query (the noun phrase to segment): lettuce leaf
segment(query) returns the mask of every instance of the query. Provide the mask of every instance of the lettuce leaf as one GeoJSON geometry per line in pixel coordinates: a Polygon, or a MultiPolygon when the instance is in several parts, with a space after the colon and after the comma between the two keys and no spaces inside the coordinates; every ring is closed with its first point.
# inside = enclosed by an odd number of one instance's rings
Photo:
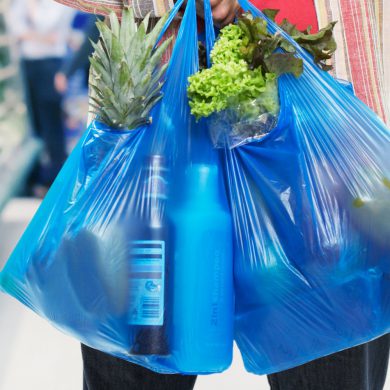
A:
{"type": "Polygon", "coordinates": [[[276,75],[277,77],[283,74],[292,73],[295,77],[299,77],[303,71],[303,61],[295,56],[291,53],[273,53],[264,60],[267,67],[268,71],[276,75]]]}
{"type": "Polygon", "coordinates": [[[219,112],[226,109],[232,105],[232,98],[238,102],[242,102],[254,99],[266,91],[266,81],[260,68],[253,70],[249,70],[247,63],[242,59],[237,62],[231,61],[225,64],[221,63],[214,64],[211,68],[205,69],[195,74],[189,78],[188,96],[192,114],[198,119],[202,117],[207,117],[215,112],[219,112]]]}
{"type": "MultiPolygon", "coordinates": [[[[287,19],[284,19],[279,26],[292,37],[298,44],[311,54],[313,55],[314,62],[318,64],[322,69],[327,71],[332,69],[331,65],[327,63],[327,60],[331,59],[337,48],[337,44],[334,38],[333,31],[337,22],[331,22],[325,27],[321,29],[316,33],[311,33],[311,26],[304,31],[298,30],[294,24],[290,23],[287,19]]],[[[273,9],[263,10],[264,14],[274,22],[279,10],[273,9]]],[[[281,47],[288,52],[294,51],[293,47],[291,44],[284,40],[281,47]]]]}
{"type": "MultiPolygon", "coordinates": [[[[238,18],[237,23],[228,25],[222,29],[211,53],[212,66],[201,70],[189,78],[188,95],[191,112],[198,119],[225,110],[233,110],[238,117],[247,118],[255,118],[264,113],[269,113],[276,116],[279,110],[279,100],[277,82],[278,77],[288,73],[298,77],[303,73],[303,60],[297,57],[294,45],[290,44],[280,33],[272,34],[268,32],[267,21],[261,18],[256,18],[246,12],[238,18]]],[[[333,37],[334,22],[322,29],[316,34],[310,34],[310,28],[303,32],[298,30],[294,25],[283,19],[280,27],[294,38],[301,46],[312,54],[315,61],[324,69],[329,69],[327,62],[336,49],[336,44],[333,37]]],[[[264,10],[265,14],[274,21],[278,10],[264,10]]]]}

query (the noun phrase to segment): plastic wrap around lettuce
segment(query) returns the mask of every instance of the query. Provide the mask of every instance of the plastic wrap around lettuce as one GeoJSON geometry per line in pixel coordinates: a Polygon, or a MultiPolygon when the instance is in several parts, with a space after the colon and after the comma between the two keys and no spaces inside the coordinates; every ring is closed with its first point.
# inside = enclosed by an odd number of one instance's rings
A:
{"type": "MultiPolygon", "coordinates": [[[[279,34],[270,34],[267,29],[267,21],[261,18],[255,18],[250,14],[244,14],[234,23],[223,28],[210,54],[211,66],[203,69],[189,78],[188,94],[192,114],[198,119],[208,117],[211,137],[216,147],[235,147],[258,139],[269,133],[277,125],[279,110],[278,77],[287,73],[291,73],[298,77],[304,72],[302,59],[295,57],[295,48],[279,34]]],[[[280,26],[313,55],[315,61],[326,71],[329,67],[325,62],[334,53],[336,46],[332,33],[334,22],[316,34],[310,34],[310,29],[301,32],[285,19],[280,26]]],[[[278,10],[266,10],[267,15],[273,20],[278,10]]]]}

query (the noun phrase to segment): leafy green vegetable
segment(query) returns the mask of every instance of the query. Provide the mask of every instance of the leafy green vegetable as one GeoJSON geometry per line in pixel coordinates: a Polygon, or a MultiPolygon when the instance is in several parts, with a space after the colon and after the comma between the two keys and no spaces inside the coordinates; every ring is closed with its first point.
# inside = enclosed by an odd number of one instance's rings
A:
{"type": "MultiPolygon", "coordinates": [[[[314,62],[318,64],[322,69],[327,71],[332,69],[332,66],[325,62],[330,59],[338,47],[333,35],[333,30],[336,22],[332,22],[314,34],[310,33],[311,27],[303,31],[298,30],[294,24],[290,23],[287,19],[284,19],[279,26],[292,37],[297,43],[311,54],[313,55],[314,62]]],[[[280,10],[268,9],[263,11],[273,22],[280,10]]],[[[281,47],[288,52],[294,51],[293,46],[286,41],[283,41],[281,47]]]]}
{"type": "Polygon", "coordinates": [[[242,48],[246,46],[246,42],[244,42],[245,34],[239,26],[234,24],[232,24],[227,26],[221,30],[220,35],[210,55],[213,64],[226,64],[230,62],[238,62],[244,59],[244,56],[242,52],[242,48]]]}
{"type": "MultiPolygon", "coordinates": [[[[234,103],[238,102],[249,101],[255,99],[267,90],[266,84],[268,80],[273,80],[275,76],[268,76],[264,77],[260,68],[250,71],[247,64],[243,59],[236,62],[231,60],[227,63],[216,63],[210,68],[195,74],[189,78],[188,94],[190,101],[191,112],[198,118],[208,116],[215,112],[219,112],[226,109],[233,104],[232,100],[234,97],[234,103]]],[[[269,108],[275,108],[270,103],[269,108]]]]}
{"type": "Polygon", "coordinates": [[[240,97],[233,97],[229,99],[228,107],[234,107],[236,117],[243,121],[243,120],[248,121],[258,118],[263,114],[269,114],[275,116],[278,114],[279,108],[279,100],[278,93],[277,76],[272,73],[267,73],[265,77],[265,86],[262,92],[257,96],[250,99],[243,99],[240,97]]]}
{"type": "MultiPolygon", "coordinates": [[[[204,69],[189,78],[188,94],[190,101],[190,105],[192,114],[199,118],[208,116],[215,112],[219,112],[233,106],[256,99],[271,88],[267,85],[275,80],[275,75],[264,73],[260,66],[255,69],[250,69],[248,64],[245,60],[246,53],[242,50],[248,43],[248,38],[243,30],[238,25],[232,24],[221,30],[220,36],[215,44],[211,53],[212,67],[208,69],[204,69]]],[[[269,109],[276,113],[278,108],[268,98],[268,105],[269,109]]],[[[245,108],[241,108],[242,114],[244,115],[245,108]]]]}
{"type": "MultiPolygon", "coordinates": [[[[192,114],[198,119],[202,117],[207,117],[214,113],[229,109],[234,111],[233,117],[239,117],[247,121],[251,118],[256,118],[265,113],[277,116],[279,109],[279,102],[277,84],[277,77],[289,73],[299,78],[303,71],[303,61],[295,56],[295,48],[280,34],[269,34],[267,26],[267,21],[261,18],[254,18],[251,14],[247,13],[239,17],[236,24],[231,24],[222,29],[210,55],[212,64],[211,68],[202,70],[189,78],[188,96],[192,114]]],[[[314,59],[324,70],[329,68],[325,61],[330,58],[336,48],[333,33],[334,22],[316,34],[309,35],[310,29],[301,32],[287,20],[283,20],[281,27],[289,34],[304,48],[313,54],[314,59]]],[[[265,10],[266,16],[274,20],[279,10],[265,10]]]]}
{"type": "Polygon", "coordinates": [[[265,73],[274,73],[278,76],[287,73],[292,73],[298,78],[303,70],[303,61],[297,58],[292,55],[295,51],[293,47],[289,48],[288,53],[283,52],[275,53],[276,50],[286,44],[284,38],[279,34],[269,34],[267,27],[267,21],[261,18],[255,18],[249,13],[242,15],[238,20],[238,25],[245,35],[241,51],[250,68],[254,69],[261,66],[265,73]]]}
{"type": "Polygon", "coordinates": [[[222,29],[211,53],[212,68],[204,69],[189,78],[188,94],[192,113],[198,119],[233,107],[238,117],[253,118],[267,112],[276,116],[279,108],[276,77],[284,73],[292,73],[298,77],[302,71],[302,61],[290,55],[284,59],[279,58],[285,54],[273,52],[280,46],[281,37],[270,35],[267,30],[267,22],[260,18],[254,19],[251,15],[247,14],[238,19],[238,24],[231,24],[222,29]]]}
{"type": "Polygon", "coordinates": [[[261,11],[270,19],[274,22],[276,22],[276,17],[280,11],[279,9],[265,9],[261,11]]]}
{"type": "Polygon", "coordinates": [[[283,74],[290,73],[294,74],[294,76],[298,77],[302,74],[303,70],[303,61],[297,58],[291,53],[274,53],[267,57],[264,61],[269,72],[271,72],[279,76],[283,74]]]}

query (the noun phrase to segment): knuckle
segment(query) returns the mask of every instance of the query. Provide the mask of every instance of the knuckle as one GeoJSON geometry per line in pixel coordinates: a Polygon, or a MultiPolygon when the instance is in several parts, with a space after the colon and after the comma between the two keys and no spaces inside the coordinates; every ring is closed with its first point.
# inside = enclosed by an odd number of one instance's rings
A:
{"type": "Polygon", "coordinates": [[[229,15],[229,8],[224,5],[221,5],[213,10],[213,18],[217,21],[222,21],[226,19],[229,15]]]}

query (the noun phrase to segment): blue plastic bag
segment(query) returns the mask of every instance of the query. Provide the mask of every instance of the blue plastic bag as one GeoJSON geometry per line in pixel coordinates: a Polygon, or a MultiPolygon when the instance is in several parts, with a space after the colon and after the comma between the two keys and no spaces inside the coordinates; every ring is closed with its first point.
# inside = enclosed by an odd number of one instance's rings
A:
{"type": "MultiPolygon", "coordinates": [[[[195,0],[188,0],[166,77],[162,101],[152,110],[153,124],[131,131],[114,130],[98,122],[93,123],[68,160],[0,275],[0,287],[59,328],[94,348],[160,372],[169,373],[210,373],[225,370],[231,364],[233,339],[233,308],[232,225],[218,157],[208,138],[206,126],[196,123],[190,115],[186,90],[188,76],[198,70],[198,45],[195,0]]],[[[176,4],[165,27],[165,31],[184,1],[176,4]]]]}
{"type": "MultiPolygon", "coordinates": [[[[276,372],[373,339],[389,331],[390,315],[389,255],[390,163],[388,158],[390,135],[383,123],[347,89],[317,67],[302,49],[296,47],[305,64],[304,74],[298,79],[284,75],[279,82],[281,110],[276,128],[260,140],[219,152],[220,161],[206,136],[205,122],[196,123],[190,116],[186,95],[187,77],[197,71],[197,38],[194,0],[189,0],[167,76],[163,100],[153,111],[153,126],[130,132],[114,132],[95,122],[71,156],[0,276],[0,287],[69,334],[95,348],[160,372],[203,373],[222,371],[230,365],[232,351],[233,307],[231,243],[234,242],[235,338],[249,371],[260,374],[276,372]],[[152,211],[151,199],[158,204],[157,211],[166,208],[170,217],[167,232],[174,232],[174,252],[162,277],[162,253],[172,253],[163,246],[171,240],[148,240],[148,249],[138,234],[144,231],[142,219],[152,211]],[[154,274],[144,283],[151,295],[144,294],[145,317],[135,311],[140,294],[128,297],[141,286],[134,276],[150,266],[138,260],[145,252],[159,259],[147,272],[154,274]],[[220,177],[223,169],[234,229],[233,238],[220,177]],[[145,330],[142,341],[133,334],[138,325],[145,330]],[[166,295],[154,294],[164,278],[166,295]],[[161,327],[151,334],[147,326],[161,327]],[[149,182],[154,189],[145,190],[149,182]],[[142,347],[150,350],[142,354],[142,347]]],[[[206,1],[206,38],[208,53],[214,40],[209,3],[206,1]]],[[[240,4],[255,15],[265,17],[246,0],[240,4]]],[[[269,20],[269,28],[294,41],[269,20]]]]}
{"type": "MultiPolygon", "coordinates": [[[[389,332],[390,326],[390,132],[377,116],[346,88],[314,64],[310,56],[273,22],[268,20],[270,32],[278,32],[297,48],[298,55],[304,59],[304,74],[298,79],[291,75],[282,76],[279,81],[279,89],[281,108],[277,126],[260,140],[235,148],[226,148],[223,153],[226,177],[235,229],[235,250],[234,267],[236,306],[235,317],[235,339],[242,353],[247,371],[263,374],[284,370],[323,356],[369,341],[389,332]]],[[[246,0],[240,0],[241,5],[255,16],[266,17],[246,0]]]]}

